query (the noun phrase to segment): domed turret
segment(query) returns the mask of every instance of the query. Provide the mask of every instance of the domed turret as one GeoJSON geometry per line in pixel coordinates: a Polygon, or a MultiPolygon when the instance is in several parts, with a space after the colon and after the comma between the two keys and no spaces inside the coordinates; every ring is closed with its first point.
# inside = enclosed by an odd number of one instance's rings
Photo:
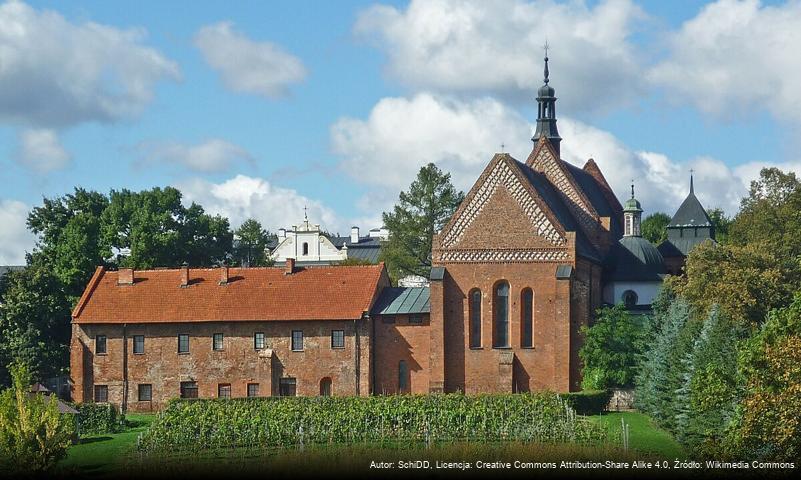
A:
{"type": "Polygon", "coordinates": [[[549,59],[547,54],[548,46],[546,42],[545,49],[544,85],[539,88],[537,93],[538,113],[536,128],[532,141],[536,142],[543,136],[547,138],[555,150],[559,155],[561,138],[559,135],[556,124],[555,103],[557,98],[555,96],[555,89],[549,85],[549,74],[548,63],[549,59]]]}

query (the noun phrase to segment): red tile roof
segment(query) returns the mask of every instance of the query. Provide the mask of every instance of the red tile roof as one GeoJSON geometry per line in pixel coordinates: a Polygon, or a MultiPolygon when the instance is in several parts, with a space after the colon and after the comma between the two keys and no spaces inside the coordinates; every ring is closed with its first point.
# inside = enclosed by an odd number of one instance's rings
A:
{"type": "Polygon", "coordinates": [[[229,268],[229,284],[220,286],[221,269],[189,269],[189,286],[181,287],[182,269],[170,269],[134,271],[134,285],[117,285],[118,272],[98,267],[72,314],[74,323],[157,323],[176,322],[318,320],[357,319],[370,310],[382,287],[389,285],[383,263],[369,266],[319,266],[303,268],[297,267],[293,274],[285,274],[285,267],[245,268],[229,268]]]}

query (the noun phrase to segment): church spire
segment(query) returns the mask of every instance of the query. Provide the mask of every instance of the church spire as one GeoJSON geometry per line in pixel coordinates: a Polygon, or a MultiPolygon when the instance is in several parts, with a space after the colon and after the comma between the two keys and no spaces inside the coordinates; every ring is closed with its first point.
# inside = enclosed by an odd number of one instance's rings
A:
{"type": "Polygon", "coordinates": [[[544,85],[539,88],[537,97],[538,107],[538,112],[537,123],[535,133],[532,139],[535,143],[543,136],[547,137],[559,155],[561,138],[559,135],[556,124],[555,105],[556,98],[554,88],[549,85],[548,48],[547,41],[544,47],[545,51],[544,64],[544,85]]]}
{"type": "Polygon", "coordinates": [[[694,194],[693,177],[693,170],[690,170],[690,194],[694,194]]]}

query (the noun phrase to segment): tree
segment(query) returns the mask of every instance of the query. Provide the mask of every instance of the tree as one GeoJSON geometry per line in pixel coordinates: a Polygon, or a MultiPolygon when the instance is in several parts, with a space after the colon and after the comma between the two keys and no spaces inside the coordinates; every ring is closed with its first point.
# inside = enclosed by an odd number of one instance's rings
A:
{"type": "Polygon", "coordinates": [[[797,235],[801,228],[801,217],[798,213],[801,209],[801,183],[793,172],[785,173],[775,168],[765,168],[761,170],[759,179],[751,183],[749,194],[741,202],[741,209],[730,225],[730,241],[737,245],[758,244],[770,249],[781,258],[796,258],[801,255],[801,235],[797,235]]]}
{"type": "Polygon", "coordinates": [[[54,394],[48,398],[40,394],[30,395],[31,378],[30,372],[24,363],[16,363],[12,366],[13,386],[0,394],[0,465],[2,471],[16,475],[40,475],[51,470],[61,458],[65,457],[74,429],[74,422],[67,416],[62,416],[58,409],[57,398],[54,394]]]}
{"type": "Polygon", "coordinates": [[[631,386],[633,384],[639,358],[642,352],[643,328],[628,313],[622,303],[612,307],[606,307],[599,310],[595,324],[591,328],[581,327],[585,339],[579,355],[583,363],[583,377],[582,388],[592,390],[631,386]]]}
{"type": "Polygon", "coordinates": [[[77,297],[82,293],[97,265],[103,265],[111,253],[110,249],[102,247],[100,243],[101,215],[108,205],[108,200],[104,195],[97,192],[76,188],[73,193],[52,199],[44,198],[42,206],[33,208],[28,217],[27,222],[29,228],[37,237],[36,247],[28,262],[49,269],[63,283],[66,294],[77,297]]]}
{"type": "Polygon", "coordinates": [[[421,168],[416,178],[412,183],[408,191],[400,193],[398,203],[394,207],[392,212],[383,212],[383,223],[389,231],[389,239],[383,247],[381,257],[386,263],[390,276],[395,280],[406,275],[420,275],[428,278],[431,265],[432,236],[445,226],[464,198],[464,193],[455,189],[451,183],[449,173],[443,173],[433,162],[421,168]]]}
{"type": "Polygon", "coordinates": [[[779,256],[772,247],[754,243],[743,245],[730,244],[717,246],[711,243],[703,243],[694,248],[687,257],[684,276],[670,278],[666,283],[689,302],[702,316],[707,315],[713,305],[719,305],[723,313],[733,320],[744,325],[756,325],[762,322],[770,309],[786,306],[793,297],[793,293],[801,289],[801,266],[797,260],[779,256]]]}
{"type": "Polygon", "coordinates": [[[10,272],[4,276],[0,286],[0,382],[5,385],[9,380],[7,366],[15,359],[22,359],[39,378],[61,374],[67,366],[71,331],[70,326],[70,312],[73,301],[64,291],[63,285],[58,277],[47,268],[33,265],[22,270],[10,272]]]}
{"type": "Polygon", "coordinates": [[[729,233],[731,226],[733,220],[725,215],[724,211],[720,208],[714,208],[708,212],[710,218],[715,230],[715,239],[718,244],[726,244],[728,241],[729,233]]]}
{"type": "Polygon", "coordinates": [[[738,364],[745,393],[736,418],[727,438],[729,447],[733,449],[733,453],[740,457],[793,461],[801,457],[801,371],[801,292],[788,307],[772,311],[758,333],[747,341],[738,358],[738,364]]]}
{"type": "Polygon", "coordinates": [[[667,226],[671,220],[670,216],[662,212],[657,212],[646,217],[641,224],[641,232],[643,237],[654,245],[658,245],[667,239],[667,226]]]}
{"type": "Polygon", "coordinates": [[[102,245],[109,251],[128,250],[128,254],[117,259],[119,266],[141,269],[157,267],[176,267],[187,261],[191,266],[210,266],[220,263],[232,249],[233,235],[230,231],[228,220],[219,216],[208,216],[202,207],[193,203],[188,209],[182,205],[180,190],[170,187],[134,192],[126,190],[111,191],[109,204],[102,214],[102,245]]]}
{"type": "Polygon", "coordinates": [[[258,221],[252,218],[245,221],[234,233],[235,239],[234,254],[234,259],[237,264],[244,266],[266,266],[272,262],[267,255],[267,245],[275,236],[266,231],[258,221]]]}

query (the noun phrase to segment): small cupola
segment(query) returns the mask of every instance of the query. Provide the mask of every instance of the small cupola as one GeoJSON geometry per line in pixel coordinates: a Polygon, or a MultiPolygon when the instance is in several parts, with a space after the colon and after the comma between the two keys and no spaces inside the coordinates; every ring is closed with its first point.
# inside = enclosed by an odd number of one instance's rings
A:
{"type": "Polygon", "coordinates": [[[631,198],[625,202],[623,211],[624,215],[624,236],[629,237],[629,236],[640,237],[641,235],[641,216],[643,211],[640,202],[635,198],[634,191],[634,185],[632,182],[631,189],[631,198]]]}

